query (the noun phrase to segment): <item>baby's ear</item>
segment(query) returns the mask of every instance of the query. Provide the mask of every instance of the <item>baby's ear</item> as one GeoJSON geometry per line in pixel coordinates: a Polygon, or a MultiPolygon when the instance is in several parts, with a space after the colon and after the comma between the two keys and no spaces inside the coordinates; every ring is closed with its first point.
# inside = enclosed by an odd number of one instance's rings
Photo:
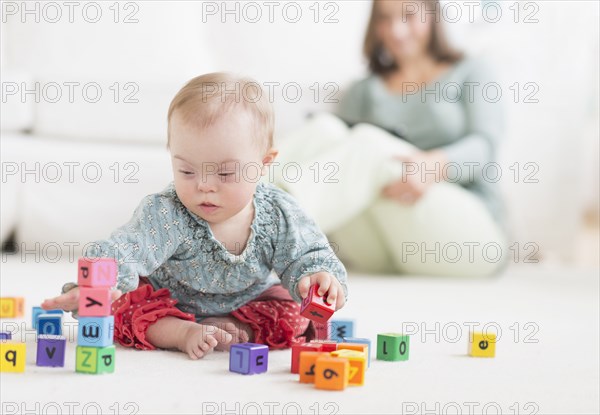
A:
{"type": "Polygon", "coordinates": [[[278,150],[274,148],[270,148],[265,155],[262,160],[263,167],[262,168],[262,173],[263,177],[266,173],[267,175],[268,166],[272,163],[273,163],[276,158],[277,157],[279,152],[278,150]]]}

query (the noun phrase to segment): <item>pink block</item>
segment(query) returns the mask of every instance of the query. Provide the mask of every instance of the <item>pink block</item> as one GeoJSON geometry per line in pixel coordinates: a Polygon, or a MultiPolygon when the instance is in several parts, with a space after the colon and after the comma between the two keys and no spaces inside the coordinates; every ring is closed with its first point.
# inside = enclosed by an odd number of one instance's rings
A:
{"type": "Polygon", "coordinates": [[[116,286],[118,270],[116,261],[112,258],[80,258],[78,262],[78,285],[88,287],[109,287],[116,286]]]}
{"type": "Polygon", "coordinates": [[[87,287],[81,287],[80,290],[79,305],[78,314],[81,316],[99,317],[111,315],[111,302],[110,287],[93,288],[87,287]]]}

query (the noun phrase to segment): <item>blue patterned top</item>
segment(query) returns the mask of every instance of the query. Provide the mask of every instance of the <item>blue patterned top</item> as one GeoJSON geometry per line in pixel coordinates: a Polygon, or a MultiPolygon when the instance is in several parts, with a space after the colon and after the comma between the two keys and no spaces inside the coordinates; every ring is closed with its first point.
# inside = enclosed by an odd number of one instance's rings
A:
{"type": "Polygon", "coordinates": [[[306,214],[291,195],[270,183],[259,182],[253,200],[255,214],[248,243],[240,255],[231,254],[215,237],[207,222],[187,209],[177,196],[172,182],[162,192],[146,196],[135,211],[131,220],[113,232],[108,239],[97,241],[85,251],[87,257],[114,257],[118,264],[117,289],[127,292],[137,288],[140,276],[147,276],[155,289],[168,288],[183,312],[194,313],[197,317],[226,314],[254,299],[271,286],[282,283],[296,301],[302,302],[295,288],[301,277],[321,271],[328,271],[339,280],[347,297],[347,274],[344,266],[336,256],[326,237],[311,218],[306,214]]]}

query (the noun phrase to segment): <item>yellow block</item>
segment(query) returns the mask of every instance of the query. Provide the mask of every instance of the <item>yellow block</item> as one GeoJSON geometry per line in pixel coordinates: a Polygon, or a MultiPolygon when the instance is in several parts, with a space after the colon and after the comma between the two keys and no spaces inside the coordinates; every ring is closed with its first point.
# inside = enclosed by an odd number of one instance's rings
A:
{"type": "Polygon", "coordinates": [[[0,342],[0,372],[25,372],[26,354],[26,343],[20,343],[0,342]]]}
{"type": "Polygon", "coordinates": [[[315,374],[315,387],[319,389],[336,390],[344,390],[348,384],[349,376],[349,371],[350,365],[348,360],[344,358],[328,357],[320,357],[316,359],[315,374]]]}
{"type": "Polygon", "coordinates": [[[342,349],[331,352],[331,356],[347,359],[350,365],[349,372],[349,384],[351,385],[360,386],[364,385],[366,366],[367,368],[367,358],[364,353],[365,352],[354,350],[346,349],[342,349]]]}
{"type": "Polygon", "coordinates": [[[488,333],[488,334],[480,332],[469,332],[468,354],[473,357],[495,357],[496,334],[488,333]]]}
{"type": "Polygon", "coordinates": [[[317,358],[325,356],[329,356],[329,353],[321,352],[302,351],[300,354],[299,373],[299,381],[302,383],[314,383],[315,375],[315,367],[317,358]]]}
{"type": "Polygon", "coordinates": [[[0,299],[0,318],[10,318],[14,317],[15,313],[15,298],[4,297],[0,299]]]}

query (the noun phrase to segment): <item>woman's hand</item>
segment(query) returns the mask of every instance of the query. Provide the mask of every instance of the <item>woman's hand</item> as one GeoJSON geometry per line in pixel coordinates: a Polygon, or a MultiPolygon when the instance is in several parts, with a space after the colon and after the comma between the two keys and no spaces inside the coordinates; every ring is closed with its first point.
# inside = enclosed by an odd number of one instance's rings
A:
{"type": "Polygon", "coordinates": [[[447,158],[442,150],[432,150],[430,151],[419,152],[405,156],[394,156],[395,159],[405,163],[405,167],[403,177],[385,187],[382,192],[383,196],[397,201],[402,204],[411,205],[415,203],[425,194],[432,184],[445,180],[444,172],[447,158]]]}
{"type": "Polygon", "coordinates": [[[345,303],[345,297],[342,285],[337,278],[328,272],[319,272],[314,274],[305,276],[298,282],[298,289],[300,296],[304,299],[308,295],[310,287],[315,284],[319,285],[318,295],[322,296],[328,293],[326,300],[327,303],[332,304],[336,304],[336,311],[342,308],[345,303]]]}
{"type": "MultiPolygon", "coordinates": [[[[79,286],[70,290],[66,293],[53,298],[47,299],[41,304],[41,308],[45,310],[57,309],[61,309],[65,311],[72,311],[78,309],[79,303],[79,286]]],[[[111,300],[114,301],[118,299],[123,293],[119,290],[111,290],[111,300]]]]}

